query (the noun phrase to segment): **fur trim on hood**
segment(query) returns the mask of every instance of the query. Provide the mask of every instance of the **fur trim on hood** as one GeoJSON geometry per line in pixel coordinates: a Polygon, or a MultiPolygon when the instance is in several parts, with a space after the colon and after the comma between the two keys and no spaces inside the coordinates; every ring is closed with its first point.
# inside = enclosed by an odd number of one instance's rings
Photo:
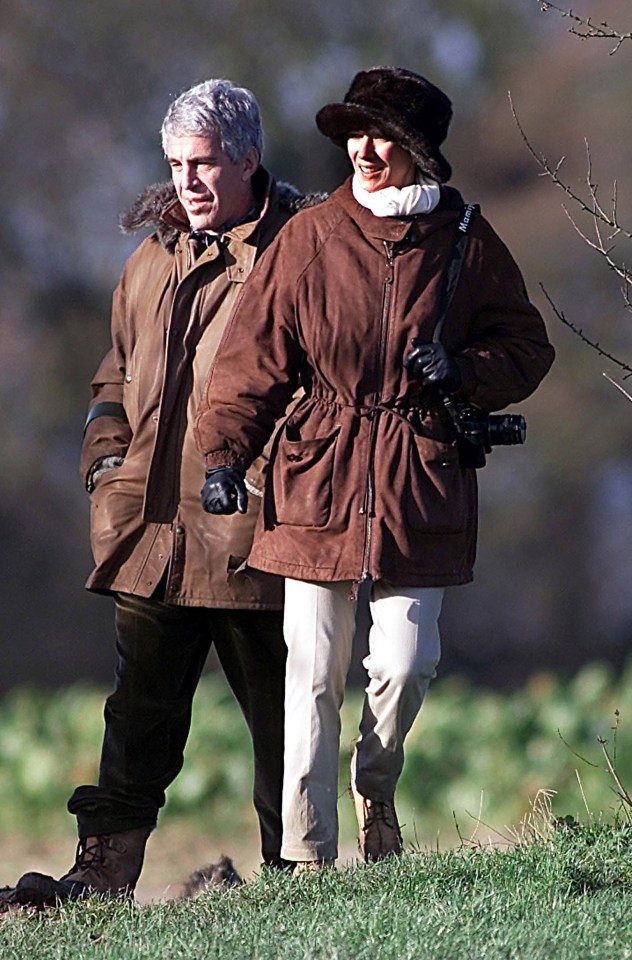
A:
{"type": "MultiPolygon", "coordinates": [[[[152,228],[162,246],[170,250],[174,248],[179,234],[177,229],[170,223],[163,219],[164,212],[176,199],[176,192],[172,180],[150,185],[139,195],[128,211],[122,214],[119,221],[122,233],[130,234],[148,227],[152,228]]],[[[285,182],[276,182],[280,205],[294,214],[302,209],[316,205],[328,198],[326,193],[301,194],[294,186],[285,182]]]]}

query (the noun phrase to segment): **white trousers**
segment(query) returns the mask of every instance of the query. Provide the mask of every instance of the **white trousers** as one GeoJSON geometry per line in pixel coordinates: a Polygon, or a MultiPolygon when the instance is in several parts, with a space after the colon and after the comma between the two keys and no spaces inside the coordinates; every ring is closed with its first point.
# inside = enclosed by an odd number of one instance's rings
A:
{"type": "MultiPolygon", "coordinates": [[[[340,713],[352,650],[357,602],[350,599],[351,582],[317,583],[285,579],[284,633],[288,648],[285,703],[285,757],[283,799],[283,834],[282,857],[293,861],[332,859],[338,855],[338,824],[337,803],[340,731],[340,713]]],[[[444,588],[396,588],[383,581],[373,582],[369,600],[372,623],[368,638],[369,654],[363,661],[368,677],[356,751],[355,779],[360,794],[371,800],[392,800],[402,770],[404,740],[418,713],[440,658],[439,618],[444,592],[444,588]]]]}

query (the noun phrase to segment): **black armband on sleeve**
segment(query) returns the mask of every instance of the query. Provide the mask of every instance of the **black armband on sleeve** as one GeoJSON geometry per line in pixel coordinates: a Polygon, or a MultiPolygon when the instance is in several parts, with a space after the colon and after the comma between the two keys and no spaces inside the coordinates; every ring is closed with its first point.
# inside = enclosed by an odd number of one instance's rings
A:
{"type": "Polygon", "coordinates": [[[84,435],[91,421],[99,417],[106,416],[111,416],[121,420],[127,423],[128,419],[124,406],[119,402],[103,401],[95,404],[89,412],[84,427],[84,435]]]}

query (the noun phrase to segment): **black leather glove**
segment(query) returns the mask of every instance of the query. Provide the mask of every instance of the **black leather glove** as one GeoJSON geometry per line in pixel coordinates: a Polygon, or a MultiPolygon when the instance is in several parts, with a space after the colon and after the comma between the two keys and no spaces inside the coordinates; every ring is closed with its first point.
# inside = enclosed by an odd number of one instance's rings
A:
{"type": "Polygon", "coordinates": [[[431,385],[439,387],[446,393],[453,393],[461,386],[461,377],[458,366],[455,361],[447,352],[441,343],[437,342],[423,343],[416,343],[413,339],[413,350],[404,358],[404,366],[410,377],[421,382],[425,385],[431,385]]]}
{"type": "Polygon", "coordinates": [[[233,514],[237,511],[243,514],[247,512],[248,496],[244,480],[244,473],[235,468],[226,466],[213,468],[206,471],[206,478],[201,493],[202,504],[205,511],[212,514],[221,515],[233,514]]]}

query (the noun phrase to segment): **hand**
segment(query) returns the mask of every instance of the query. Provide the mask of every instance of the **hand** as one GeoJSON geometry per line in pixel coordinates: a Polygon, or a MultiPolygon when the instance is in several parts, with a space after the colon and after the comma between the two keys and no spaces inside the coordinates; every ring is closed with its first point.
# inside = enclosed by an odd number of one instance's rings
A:
{"type": "Polygon", "coordinates": [[[410,376],[426,385],[438,386],[447,393],[454,393],[461,384],[461,376],[456,362],[439,342],[423,343],[417,343],[413,340],[413,350],[404,358],[404,366],[410,376]]]}
{"type": "Polygon", "coordinates": [[[218,467],[207,470],[205,482],[201,491],[202,505],[205,511],[212,514],[221,515],[233,514],[237,511],[242,514],[246,514],[248,503],[248,496],[244,480],[244,474],[235,468],[228,467],[218,467]]]}

